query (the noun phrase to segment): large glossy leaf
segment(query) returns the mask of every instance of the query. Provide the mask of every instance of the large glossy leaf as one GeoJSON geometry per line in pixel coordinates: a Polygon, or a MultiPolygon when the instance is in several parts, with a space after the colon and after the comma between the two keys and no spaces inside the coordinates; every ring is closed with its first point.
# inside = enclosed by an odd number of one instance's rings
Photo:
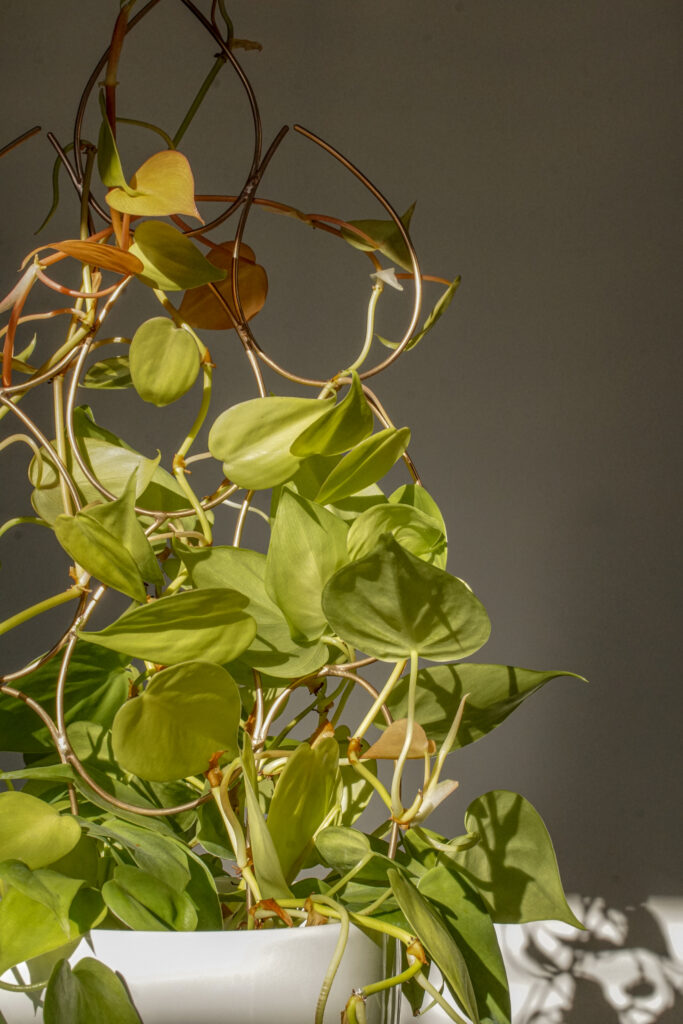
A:
{"type": "Polygon", "coordinates": [[[290,449],[293,455],[302,458],[317,454],[331,455],[340,454],[347,451],[371,434],[374,422],[373,413],[364,395],[361,382],[357,372],[353,371],[351,384],[345,398],[328,411],[319,419],[314,422],[296,438],[290,449]]]}
{"type": "Polygon", "coordinates": [[[443,862],[432,868],[419,880],[418,889],[440,913],[441,921],[449,932],[464,958],[473,986],[480,1017],[489,1017],[500,1024],[510,1024],[510,1000],[505,969],[492,921],[480,896],[453,868],[450,862],[443,862]]]}
{"type": "Polygon", "coordinates": [[[101,582],[139,602],[146,601],[146,591],[138,568],[130,554],[117,539],[100,523],[83,513],[78,513],[74,516],[59,515],[54,524],[54,532],[60,544],[75,562],[101,582]]]}
{"type": "Polygon", "coordinates": [[[192,661],[166,669],[156,674],[141,695],[127,702],[118,712],[113,725],[112,738],[115,757],[122,767],[144,779],[166,781],[187,777],[207,770],[212,754],[224,750],[229,758],[237,754],[240,702],[237,687],[229,673],[219,665],[201,661],[192,661]]]}
{"type": "Polygon", "coordinates": [[[243,548],[215,546],[198,548],[178,548],[183,564],[188,567],[193,584],[198,587],[231,587],[246,596],[248,602],[243,609],[257,621],[257,632],[250,646],[240,657],[240,661],[251,667],[266,670],[270,676],[289,678],[304,675],[321,667],[327,660],[328,654],[326,645],[318,643],[300,645],[292,639],[287,621],[279,607],[269,596],[265,588],[266,556],[262,553],[243,548]]]}
{"type": "Polygon", "coordinates": [[[222,462],[226,476],[241,487],[259,489],[275,486],[288,480],[297,470],[301,461],[290,453],[290,446],[303,430],[325,413],[333,405],[333,399],[324,400],[277,396],[269,396],[243,402],[229,408],[216,419],[209,433],[208,445],[212,455],[222,462]]]}
{"type": "Polygon", "coordinates": [[[252,849],[255,875],[263,898],[286,898],[292,895],[285,878],[272,837],[262,814],[250,775],[249,765],[245,763],[244,780],[246,809],[252,849]]]}
{"type": "Polygon", "coordinates": [[[169,224],[156,221],[144,221],[135,228],[135,240],[129,251],[139,258],[143,265],[143,271],[137,275],[141,281],[151,287],[167,291],[181,291],[214,281],[224,280],[225,271],[212,265],[186,236],[169,224]]]}
{"type": "Polygon", "coordinates": [[[123,390],[132,387],[132,380],[130,374],[129,360],[127,355],[120,355],[101,360],[90,366],[81,383],[82,387],[101,390],[123,390]]]}
{"type": "Polygon", "coordinates": [[[351,524],[347,540],[350,557],[355,560],[365,557],[374,550],[382,534],[390,532],[400,544],[413,554],[431,564],[437,564],[445,547],[445,538],[438,521],[409,504],[388,503],[374,506],[364,512],[351,524]]]}
{"type": "Polygon", "coordinates": [[[390,537],[385,537],[373,554],[340,569],[328,582],[323,593],[322,608],[331,626],[344,639],[365,653],[388,662],[406,657],[413,651],[430,660],[443,661],[466,656],[479,649],[488,639],[490,624],[483,606],[463,582],[413,556],[390,537]]]}
{"type": "MultiPolygon", "coordinates": [[[[582,677],[563,671],[536,671],[503,665],[462,663],[422,669],[418,672],[415,717],[432,739],[439,743],[444,740],[456,714],[463,695],[469,694],[453,749],[462,747],[479,739],[501,724],[526,698],[542,688],[549,680],[562,676],[582,677]]],[[[408,686],[406,680],[401,679],[387,700],[388,705],[394,717],[401,717],[407,713],[408,686]]],[[[378,718],[377,723],[381,728],[385,720],[378,718]]]]}
{"type": "Polygon", "coordinates": [[[131,190],[115,185],[104,198],[112,209],[135,216],[167,216],[175,214],[182,214],[201,219],[196,207],[194,197],[194,178],[187,158],[177,150],[165,150],[153,155],[142,164],[131,178],[131,190]]]}
{"type": "Polygon", "coordinates": [[[200,364],[199,353],[195,341],[185,329],[179,328],[167,317],[155,317],[143,323],[136,331],[131,341],[129,363],[133,386],[143,400],[160,407],[170,404],[186,393],[193,385],[199,372],[200,364]]]}
{"type": "Polygon", "coordinates": [[[266,564],[266,588],[286,618],[295,640],[314,641],[323,633],[327,620],[321,605],[323,588],[334,572],[347,561],[346,537],[347,529],[345,523],[331,512],[297,494],[289,488],[285,488],[280,500],[272,530],[266,564]]]}
{"type": "Polygon", "coordinates": [[[134,1006],[122,981],[117,974],[104,964],[90,957],[84,957],[72,969],[67,960],[63,960],[56,968],[50,979],[45,996],[44,1016],[45,1024],[92,1024],[96,1021],[100,1024],[142,1024],[141,1019],[134,1006]]]}
{"type": "MultiPolygon", "coordinates": [[[[342,237],[354,247],[366,251],[376,250],[381,252],[391,260],[407,270],[412,270],[412,264],[409,251],[402,236],[393,219],[367,219],[365,220],[354,220],[347,222],[360,229],[376,243],[374,246],[368,244],[352,231],[342,228],[342,237]]],[[[400,218],[406,230],[408,230],[415,206],[414,202],[400,218]]]]}
{"type": "MultiPolygon", "coordinates": [[[[233,262],[234,242],[229,240],[212,249],[206,257],[211,264],[226,271],[226,278],[215,285],[228,308],[229,313],[208,285],[186,291],[179,309],[180,316],[192,327],[205,330],[225,330],[233,328],[239,317],[233,300],[231,270],[233,262]]],[[[237,280],[240,303],[247,322],[260,311],[266,301],[268,282],[265,269],[255,262],[255,253],[242,242],[239,251],[237,280]]]]}
{"type": "Polygon", "coordinates": [[[8,790],[0,794],[0,861],[14,859],[23,861],[29,868],[39,868],[50,864],[67,854],[79,842],[81,830],[75,818],[70,815],[62,815],[49,804],[21,791],[8,790]]]}
{"type": "MultiPolygon", "coordinates": [[[[439,320],[450,304],[461,282],[461,278],[459,275],[448,287],[440,297],[424,322],[422,328],[417,331],[411,338],[406,347],[406,351],[416,346],[439,320]]],[[[398,348],[398,342],[391,341],[378,335],[380,341],[386,346],[393,349],[398,348]]]]}
{"type": "Polygon", "coordinates": [[[580,924],[568,906],[562,887],[551,839],[540,816],[530,803],[516,793],[500,790],[490,792],[472,802],[466,812],[465,825],[468,832],[478,834],[481,840],[469,849],[456,852],[453,861],[466,878],[479,892],[493,920],[498,923],[519,923],[549,919],[562,921],[580,928],[580,924]]]}
{"type": "Polygon", "coordinates": [[[359,443],[340,460],[323,483],[315,499],[319,503],[324,504],[333,503],[352,495],[375,483],[385,475],[405,450],[410,440],[410,430],[406,427],[401,429],[387,428],[359,443]]]}
{"type": "Polygon", "coordinates": [[[87,931],[100,916],[101,900],[81,899],[79,892],[83,883],[48,869],[40,869],[34,873],[38,882],[50,892],[56,911],[44,902],[32,898],[13,886],[9,886],[0,904],[0,974],[15,965],[58,948],[87,931]]]}
{"type": "Polygon", "coordinates": [[[175,665],[182,662],[200,659],[221,664],[235,660],[249,646],[256,632],[256,622],[243,610],[247,600],[239,593],[226,589],[211,588],[184,592],[162,598],[126,612],[112,624],[99,632],[80,632],[81,638],[91,643],[164,665],[175,665]]]}
{"type": "Polygon", "coordinates": [[[116,917],[133,930],[157,930],[192,931],[196,928],[197,916],[191,900],[184,892],[178,892],[158,878],[136,867],[121,865],[115,868],[112,879],[102,886],[102,895],[108,908],[116,917]]]}
{"type": "Polygon", "coordinates": [[[449,988],[461,1006],[475,1024],[480,1020],[473,988],[466,962],[461,951],[433,906],[413,885],[393,867],[387,874],[388,879],[401,910],[427,952],[431,956],[441,972],[449,988]]]}
{"type": "Polygon", "coordinates": [[[132,558],[142,579],[160,586],[163,586],[163,577],[153,550],[135,511],[138,469],[128,481],[120,497],[115,500],[91,506],[81,515],[95,521],[104,528],[122,545],[132,558]]]}
{"type": "Polygon", "coordinates": [[[338,746],[335,738],[327,737],[312,747],[307,743],[302,743],[288,760],[284,770],[278,779],[270,806],[267,823],[285,878],[290,881],[294,878],[312,844],[314,834],[321,824],[330,807],[335,787],[339,754],[338,746]]]}
{"type": "MultiPolygon", "coordinates": [[[[65,693],[65,717],[67,725],[78,719],[91,720],[108,728],[116,711],[126,698],[130,680],[137,674],[124,655],[97,648],[79,641],[74,649],[67,677],[65,693]]],[[[0,750],[30,753],[42,753],[53,750],[53,744],[47,729],[32,709],[21,700],[0,694],[0,750]]],[[[21,685],[24,692],[50,710],[54,704],[56,684],[62,658],[56,657],[23,679],[21,685]]]]}

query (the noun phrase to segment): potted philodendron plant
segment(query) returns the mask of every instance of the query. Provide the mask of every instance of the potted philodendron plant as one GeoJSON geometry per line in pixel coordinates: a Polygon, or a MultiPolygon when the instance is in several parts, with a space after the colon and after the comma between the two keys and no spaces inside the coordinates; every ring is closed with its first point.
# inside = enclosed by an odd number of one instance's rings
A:
{"type": "Polygon", "coordinates": [[[35,635],[31,660],[0,677],[0,733],[3,749],[22,753],[25,766],[0,776],[0,1004],[9,1024],[41,1014],[51,1024],[199,1021],[334,1021],[397,1020],[398,993],[441,1020],[509,1023],[511,1003],[493,923],[553,918],[577,924],[563,895],[551,842],[540,817],[524,797],[501,789],[471,802],[455,838],[429,829],[429,814],[456,789],[457,751],[492,731],[531,694],[560,673],[473,662],[489,635],[489,618],[470,586],[447,569],[446,524],[408,453],[410,429],[393,422],[374,388],[377,374],[422,340],[450,303],[460,282],[422,276],[408,232],[410,212],[399,217],[377,189],[332,146],[297,126],[367,187],[383,208],[375,221],[311,215],[261,195],[261,178],[285,131],[263,155],[258,105],[234,51],[240,46],[221,1],[206,10],[182,0],[218,45],[219,55],[175,136],[149,123],[150,154],[136,170],[130,169],[116,99],[117,64],[126,35],[154,6],[123,5],[109,47],[93,72],[78,109],[72,147],[50,138],[78,196],[73,233],[30,252],[3,302],[2,457],[16,460],[26,451],[28,491],[2,521],[2,544],[11,543],[13,527],[52,532],[62,566],[43,598],[0,623],[6,648],[27,622],[35,635]],[[370,295],[365,338],[322,376],[303,377],[278,364],[256,341],[251,322],[266,301],[267,273],[244,240],[249,212],[257,205],[332,233],[370,262],[370,295]],[[180,143],[213,78],[224,65],[235,70],[252,109],[255,142],[249,174],[235,195],[201,196],[180,143]],[[381,295],[404,284],[414,290],[413,310],[399,339],[379,338],[374,318],[381,295]],[[246,358],[254,387],[238,403],[216,408],[213,380],[246,358]],[[187,396],[188,424],[171,450],[153,429],[155,410],[187,396]],[[133,391],[148,412],[144,452],[126,442],[126,414],[115,420],[117,396],[128,411],[133,391]],[[109,328],[117,308],[134,305],[136,292],[159,306],[123,338],[109,328]],[[84,111],[101,80],[98,141],[83,137],[84,111]],[[211,460],[211,483],[204,494],[189,474],[202,459],[211,460]],[[431,314],[420,319],[423,280],[439,286],[431,314]],[[259,516],[263,546],[244,546],[245,523],[259,516]],[[382,480],[402,461],[405,482],[389,487],[382,480]],[[408,761],[422,765],[419,786],[409,787],[408,761]],[[102,390],[109,394],[106,417],[91,410],[102,390]],[[43,407],[28,398],[49,391],[43,407]]]}

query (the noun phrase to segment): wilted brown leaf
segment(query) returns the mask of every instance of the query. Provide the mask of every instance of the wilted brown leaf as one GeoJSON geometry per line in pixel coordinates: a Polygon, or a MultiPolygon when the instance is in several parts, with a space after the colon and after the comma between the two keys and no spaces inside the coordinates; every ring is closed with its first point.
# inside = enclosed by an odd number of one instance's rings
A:
{"type": "MultiPolygon", "coordinates": [[[[407,731],[407,719],[399,719],[386,729],[381,736],[366,752],[361,755],[362,759],[387,759],[396,760],[399,756],[403,747],[407,731]]],[[[436,748],[434,742],[428,739],[424,730],[418,723],[414,722],[410,746],[407,757],[411,759],[421,758],[426,754],[433,754],[436,748]]]]}
{"type": "MultiPolygon", "coordinates": [[[[233,321],[210,287],[204,285],[185,292],[179,311],[184,320],[193,328],[209,330],[225,330],[233,327],[233,321]]],[[[237,281],[240,299],[245,316],[248,321],[259,312],[265,303],[268,287],[268,282],[265,269],[255,262],[255,255],[252,249],[242,243],[239,250],[237,281]]],[[[228,272],[226,278],[215,285],[236,320],[237,314],[232,295],[231,268],[233,259],[234,241],[227,241],[211,251],[206,258],[210,263],[228,272]]]]}

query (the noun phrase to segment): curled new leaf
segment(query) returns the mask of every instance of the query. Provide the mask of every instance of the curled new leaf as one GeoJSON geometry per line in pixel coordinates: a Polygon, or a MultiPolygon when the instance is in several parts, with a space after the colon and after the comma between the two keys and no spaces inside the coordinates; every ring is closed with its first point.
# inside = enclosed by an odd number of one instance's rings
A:
{"type": "MultiPolygon", "coordinates": [[[[216,285],[223,301],[216,296],[213,290],[206,285],[188,290],[183,297],[179,311],[182,318],[193,328],[208,330],[225,330],[233,328],[240,319],[233,299],[231,269],[233,263],[234,241],[228,241],[212,249],[207,257],[209,263],[227,272],[225,278],[216,285]]],[[[247,321],[256,315],[264,305],[267,296],[268,282],[265,269],[255,262],[255,254],[247,245],[241,243],[239,251],[237,279],[237,289],[244,316],[247,321]]]]}
{"type": "MultiPolygon", "coordinates": [[[[409,251],[401,233],[393,220],[368,219],[347,222],[358,228],[371,238],[376,244],[370,245],[354,232],[346,228],[342,228],[342,237],[353,247],[366,251],[379,251],[406,270],[412,270],[412,264],[409,251]]],[[[399,219],[408,230],[415,206],[414,202],[399,219]]]]}

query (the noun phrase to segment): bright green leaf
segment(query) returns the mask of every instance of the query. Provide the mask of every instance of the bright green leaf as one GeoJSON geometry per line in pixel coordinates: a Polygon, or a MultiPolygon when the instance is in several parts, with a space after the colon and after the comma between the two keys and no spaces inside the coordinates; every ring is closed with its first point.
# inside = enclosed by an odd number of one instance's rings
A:
{"type": "Polygon", "coordinates": [[[320,504],[333,503],[356,493],[373,484],[384,476],[404,452],[410,440],[410,431],[407,427],[402,429],[387,428],[361,442],[345,455],[330,473],[323,483],[315,499],[320,504]]]}
{"type": "Polygon", "coordinates": [[[229,673],[222,666],[200,661],[192,661],[166,669],[156,674],[141,695],[130,700],[119,710],[113,724],[112,737],[115,757],[124,769],[148,780],[168,781],[194,775],[207,770],[212,754],[225,750],[229,758],[237,754],[240,702],[237,687],[229,673]]]}
{"type": "Polygon", "coordinates": [[[81,830],[75,818],[69,814],[62,815],[48,803],[21,791],[8,790],[0,794],[0,860],[21,860],[31,869],[43,867],[52,863],[68,853],[79,841],[81,830]]]}
{"type": "Polygon", "coordinates": [[[59,515],[54,524],[54,532],[60,544],[75,562],[101,582],[139,602],[146,601],[146,592],[140,572],[131,555],[123,546],[104,526],[86,514],[78,512],[75,516],[59,515]]]}
{"type": "Polygon", "coordinates": [[[444,661],[472,654],[487,641],[490,629],[488,617],[480,602],[462,581],[412,555],[386,534],[374,553],[339,570],[328,582],[323,593],[322,606],[329,623],[339,636],[365,653],[387,662],[407,657],[413,649],[429,660],[444,661]]]}
{"type": "Polygon", "coordinates": [[[44,1013],[45,1024],[108,1024],[143,1024],[122,981],[115,972],[101,962],[86,956],[71,968],[67,960],[63,960],[52,975],[46,991],[44,1013]]]}
{"type": "Polygon", "coordinates": [[[333,406],[334,400],[307,399],[283,396],[269,396],[243,402],[229,408],[216,419],[209,433],[208,447],[214,457],[223,463],[225,474],[232,482],[249,489],[264,489],[284,482],[296,473],[301,460],[290,454],[290,446],[301,433],[333,406]]]}
{"type": "Polygon", "coordinates": [[[141,281],[151,287],[167,291],[184,290],[214,281],[224,280],[226,271],[212,265],[188,237],[171,225],[157,221],[145,221],[135,227],[135,239],[129,250],[143,263],[143,271],[137,275],[141,281]]]}
{"type": "Polygon", "coordinates": [[[340,454],[347,451],[371,434],[374,422],[373,413],[365,397],[360,379],[356,371],[352,372],[352,382],[344,399],[305,429],[296,439],[290,448],[291,453],[298,458],[304,458],[317,454],[331,455],[340,454]]]}
{"type": "Polygon", "coordinates": [[[334,572],[348,560],[346,545],[347,527],[343,521],[326,509],[285,488],[281,497],[272,530],[266,565],[266,588],[284,615],[296,640],[316,640],[323,632],[327,619],[320,606],[323,588],[334,572]]]}
{"type": "Polygon", "coordinates": [[[135,512],[136,492],[136,478],[139,470],[135,470],[118,499],[88,507],[81,515],[95,521],[109,532],[125,549],[130,554],[143,580],[163,586],[163,577],[151,545],[135,512]]]}
{"type": "Polygon", "coordinates": [[[83,640],[163,665],[172,665],[199,659],[223,664],[237,659],[253,640],[256,630],[256,622],[243,610],[247,600],[239,593],[227,589],[209,588],[166,596],[125,613],[102,631],[78,633],[83,640]]]}
{"type": "Polygon", "coordinates": [[[172,320],[165,317],[155,317],[143,323],[135,332],[130,347],[130,370],[133,386],[142,399],[159,407],[170,404],[189,391],[196,379],[200,368],[199,354],[196,343],[186,330],[175,326],[172,320]]]}

